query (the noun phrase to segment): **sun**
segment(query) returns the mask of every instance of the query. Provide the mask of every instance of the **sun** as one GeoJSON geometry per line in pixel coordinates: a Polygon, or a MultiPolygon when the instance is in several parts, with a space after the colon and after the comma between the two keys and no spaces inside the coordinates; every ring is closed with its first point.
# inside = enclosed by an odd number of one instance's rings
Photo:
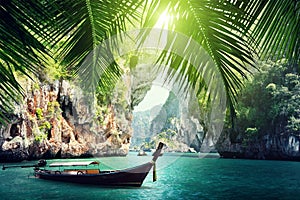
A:
{"type": "Polygon", "coordinates": [[[157,28],[159,28],[168,29],[169,23],[170,23],[172,19],[172,16],[169,12],[168,14],[168,9],[166,9],[159,17],[154,27],[157,28]]]}

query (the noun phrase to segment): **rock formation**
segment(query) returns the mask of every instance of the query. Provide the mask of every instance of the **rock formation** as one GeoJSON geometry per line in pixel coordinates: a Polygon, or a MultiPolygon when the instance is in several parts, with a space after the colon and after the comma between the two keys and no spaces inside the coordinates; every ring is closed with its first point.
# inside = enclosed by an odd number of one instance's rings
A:
{"type": "Polygon", "coordinates": [[[272,134],[264,136],[263,140],[253,140],[247,143],[239,142],[232,142],[229,134],[224,132],[221,137],[217,145],[217,150],[221,157],[226,158],[236,158],[259,159],[282,160],[295,160],[300,161],[300,141],[299,136],[288,134],[276,135],[272,134]]]}
{"type": "MultiPolygon", "coordinates": [[[[62,80],[52,82],[46,79],[42,82],[38,80],[34,82],[29,80],[24,83],[25,96],[23,100],[20,104],[15,106],[14,114],[10,114],[10,122],[6,125],[0,125],[0,162],[18,161],[45,158],[68,158],[94,156],[125,156],[128,152],[133,132],[131,124],[132,123],[134,106],[138,105],[143,99],[158,75],[158,69],[151,64],[144,63],[130,66],[130,70],[126,69],[121,80],[114,87],[113,91],[109,95],[110,102],[95,102],[95,97],[91,96],[71,82],[62,80]]],[[[178,103],[172,108],[170,103],[166,105],[164,110],[166,119],[172,117],[171,111],[177,112],[175,116],[179,118],[180,122],[173,124],[178,132],[176,139],[179,145],[173,150],[186,151],[192,146],[198,151],[200,147],[203,134],[198,117],[187,108],[194,102],[189,100],[185,100],[179,103],[183,105],[178,111],[178,103]]],[[[152,130],[153,136],[162,131],[165,126],[164,121],[152,121],[152,130]]],[[[156,114],[164,115],[157,110],[156,114]]],[[[151,116],[153,120],[156,116],[151,116]]],[[[149,59],[146,55],[145,60],[149,59]]]]}
{"type": "Polygon", "coordinates": [[[202,144],[203,134],[203,127],[201,126],[199,118],[194,115],[193,111],[188,109],[193,106],[190,105],[198,102],[192,102],[189,97],[184,98],[182,97],[178,97],[171,92],[166,102],[163,106],[160,112],[155,119],[154,118],[151,124],[151,131],[153,134],[157,134],[165,130],[170,129],[174,130],[177,134],[174,139],[176,142],[175,148],[169,150],[172,151],[188,152],[191,147],[195,149],[196,151],[200,151],[200,148],[202,144]]]}
{"type": "Polygon", "coordinates": [[[164,141],[168,146],[165,151],[190,152],[192,148],[199,152],[202,143],[203,133],[203,129],[199,121],[188,108],[194,102],[190,102],[188,98],[183,98],[179,100],[174,93],[170,92],[169,96],[164,105],[155,107],[150,110],[142,112],[134,113],[140,119],[133,119],[133,126],[136,126],[138,131],[134,132],[135,138],[135,145],[141,145],[144,141],[149,142],[154,140],[158,137],[163,137],[164,141]],[[143,128],[146,130],[139,130],[143,128]]]}
{"type": "Polygon", "coordinates": [[[300,111],[299,107],[300,103],[300,79],[299,72],[295,71],[294,66],[284,61],[268,64],[264,64],[260,66],[261,72],[254,75],[253,79],[247,83],[238,100],[239,104],[237,108],[234,126],[228,127],[223,131],[217,146],[218,151],[221,156],[230,158],[235,157],[240,158],[284,160],[300,160],[300,111]]]}
{"type": "Polygon", "coordinates": [[[129,142],[132,132],[129,125],[131,122],[131,114],[130,110],[120,106],[120,99],[124,99],[124,96],[114,97],[119,99],[108,105],[95,105],[101,112],[97,114],[89,99],[84,95],[82,90],[72,85],[66,81],[56,82],[52,84],[39,85],[32,83],[28,86],[24,102],[16,107],[17,113],[11,117],[11,122],[6,126],[1,126],[0,139],[0,161],[4,162],[11,161],[16,161],[45,158],[64,158],[94,156],[111,156],[115,155],[122,156],[127,155],[129,148],[129,142]]]}

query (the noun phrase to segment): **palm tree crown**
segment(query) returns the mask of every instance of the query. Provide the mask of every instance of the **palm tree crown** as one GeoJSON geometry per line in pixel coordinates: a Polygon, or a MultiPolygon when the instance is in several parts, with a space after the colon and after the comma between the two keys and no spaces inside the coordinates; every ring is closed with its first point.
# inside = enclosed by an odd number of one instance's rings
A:
{"type": "MultiPolygon", "coordinates": [[[[0,118],[3,119],[5,114],[11,106],[9,99],[15,99],[18,94],[22,93],[22,89],[16,80],[14,75],[16,71],[26,75],[35,74],[42,65],[44,57],[43,55],[52,56],[64,66],[76,71],[89,53],[104,40],[121,32],[126,31],[128,22],[134,26],[139,22],[145,27],[153,27],[162,12],[168,12],[173,16],[168,28],[172,30],[183,34],[199,43],[209,54],[222,77],[230,107],[234,108],[235,97],[242,86],[243,80],[255,67],[256,58],[267,59],[279,59],[283,57],[299,66],[300,48],[299,44],[300,26],[300,2],[296,0],[273,1],[245,0],[239,1],[217,0],[179,0],[174,1],[158,0],[131,0],[127,1],[119,0],[114,1],[102,0],[78,0],[62,1],[58,0],[44,1],[2,0],[0,6],[1,21],[0,26],[1,41],[0,68],[0,96],[0,118]]],[[[158,62],[169,62],[174,69],[183,77],[189,80],[190,86],[194,87],[198,84],[200,91],[208,85],[198,83],[202,81],[201,72],[180,56],[163,51],[158,62]]],[[[108,64],[104,63],[102,67],[105,72],[99,84],[108,85],[112,78],[120,76],[121,72],[116,62],[108,64]]],[[[101,76],[95,70],[92,76],[101,76]]],[[[171,44],[175,39],[166,45],[171,48],[171,44]]],[[[112,41],[109,45],[118,45],[112,41]]]]}

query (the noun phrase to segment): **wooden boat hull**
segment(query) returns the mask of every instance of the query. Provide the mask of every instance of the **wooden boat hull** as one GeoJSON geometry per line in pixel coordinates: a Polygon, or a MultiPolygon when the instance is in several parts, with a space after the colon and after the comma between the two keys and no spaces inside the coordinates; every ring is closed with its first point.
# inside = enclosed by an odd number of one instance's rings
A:
{"type": "MultiPolygon", "coordinates": [[[[109,186],[131,186],[140,187],[148,174],[152,167],[154,167],[153,172],[155,171],[155,163],[159,156],[164,145],[162,142],[160,142],[155,153],[154,153],[151,161],[133,168],[129,168],[121,170],[105,171],[99,171],[99,167],[91,169],[87,166],[94,165],[99,165],[98,161],[69,162],[55,162],[48,165],[47,164],[46,160],[40,160],[37,164],[31,165],[3,166],[3,170],[10,168],[22,167],[20,168],[34,167],[34,173],[37,178],[56,181],[68,182],[82,184],[89,184],[109,186]],[[60,168],[56,172],[55,167],[60,168]],[[82,169],[85,165],[87,169],[82,169]],[[60,170],[62,166],[64,170],[60,170]]],[[[156,181],[156,176],[154,172],[153,175],[153,181],[156,181]]]]}
{"type": "Polygon", "coordinates": [[[122,170],[110,171],[105,171],[95,174],[77,174],[59,173],[55,173],[51,171],[40,169],[35,170],[35,176],[42,179],[57,181],[68,182],[82,184],[88,184],[108,186],[129,186],[140,187],[154,164],[153,162],[149,162],[142,165],[132,168],[122,170]]]}

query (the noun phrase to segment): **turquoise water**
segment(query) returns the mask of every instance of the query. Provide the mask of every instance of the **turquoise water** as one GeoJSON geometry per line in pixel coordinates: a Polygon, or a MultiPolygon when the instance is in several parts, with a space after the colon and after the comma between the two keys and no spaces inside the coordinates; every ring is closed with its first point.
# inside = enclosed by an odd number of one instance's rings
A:
{"type": "MultiPolygon", "coordinates": [[[[199,158],[190,154],[184,154],[176,156],[180,154],[165,154],[158,159],[157,168],[157,181],[152,183],[152,173],[149,174],[141,188],[132,188],[120,187],[116,188],[80,185],[66,183],[54,182],[28,177],[28,175],[32,175],[32,169],[28,168],[8,169],[4,171],[0,171],[0,200],[13,199],[38,199],[42,200],[51,199],[62,199],[66,200],[71,199],[118,199],[185,199],[300,199],[300,162],[274,161],[242,160],[211,158],[199,158]]],[[[126,157],[118,157],[102,158],[98,159],[102,162],[102,168],[116,168],[120,169],[124,167],[133,166],[151,160],[151,156],[141,157],[131,154],[126,157]]]]}

